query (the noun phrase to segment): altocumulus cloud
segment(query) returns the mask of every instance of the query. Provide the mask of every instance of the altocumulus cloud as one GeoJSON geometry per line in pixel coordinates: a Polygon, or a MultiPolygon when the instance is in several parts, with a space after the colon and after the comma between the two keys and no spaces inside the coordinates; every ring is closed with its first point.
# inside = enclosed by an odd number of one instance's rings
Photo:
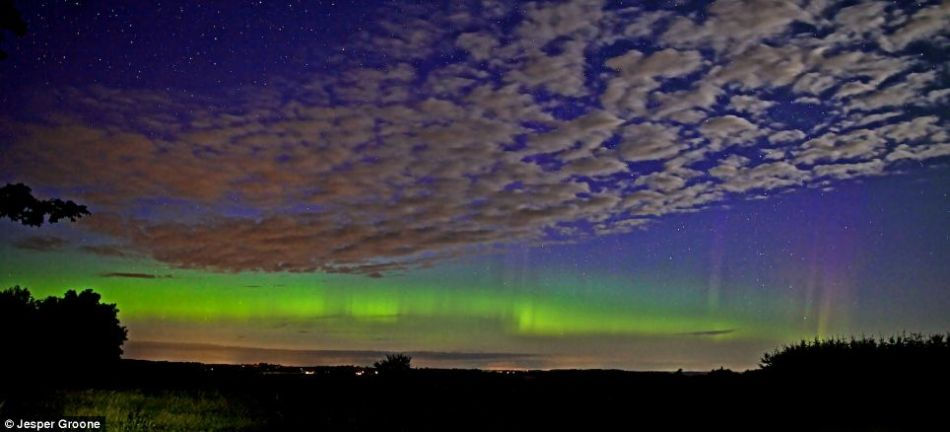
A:
{"type": "MultiPolygon", "coordinates": [[[[474,8],[461,3],[448,9],[408,8],[400,16],[383,18],[353,39],[353,49],[387,54],[387,61],[372,69],[342,58],[339,73],[235,93],[226,101],[207,96],[188,97],[164,90],[118,90],[98,86],[59,89],[56,96],[65,103],[32,114],[42,121],[2,121],[13,140],[0,168],[34,185],[79,189],[96,214],[78,226],[114,237],[124,248],[178,267],[223,270],[355,272],[370,275],[429,263],[482,247],[563,235],[570,239],[631,231],[670,213],[699,211],[727,199],[766,195],[800,188],[833,187],[835,181],[894,173],[905,163],[949,156],[947,63],[930,60],[922,51],[947,53],[950,1],[911,6],[875,0],[847,6],[831,1],[715,1],[702,14],[584,1],[533,3],[517,9],[489,0],[474,8]],[[144,199],[163,199],[168,204],[146,217],[131,210],[144,199]],[[440,60],[446,49],[460,52],[449,61],[440,60]]],[[[119,249],[96,249],[92,253],[119,254],[119,249]]]]}

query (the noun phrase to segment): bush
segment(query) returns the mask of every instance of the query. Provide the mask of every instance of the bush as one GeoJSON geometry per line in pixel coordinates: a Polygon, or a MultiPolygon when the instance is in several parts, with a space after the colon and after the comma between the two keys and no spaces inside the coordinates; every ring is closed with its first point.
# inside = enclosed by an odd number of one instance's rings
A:
{"type": "Polygon", "coordinates": [[[81,370],[87,372],[106,369],[115,365],[122,354],[121,347],[127,337],[127,330],[120,323],[117,317],[118,310],[114,304],[100,304],[101,296],[91,290],[85,290],[79,293],[73,290],[67,291],[62,298],[52,296],[39,301],[33,299],[28,290],[16,286],[0,292],[0,346],[4,347],[5,354],[0,359],[0,368],[4,374],[16,375],[21,371],[31,372],[43,369],[44,375],[81,370]]]}
{"type": "Polygon", "coordinates": [[[384,360],[374,362],[374,368],[381,374],[392,375],[404,373],[411,369],[411,356],[403,353],[387,354],[384,360]]]}

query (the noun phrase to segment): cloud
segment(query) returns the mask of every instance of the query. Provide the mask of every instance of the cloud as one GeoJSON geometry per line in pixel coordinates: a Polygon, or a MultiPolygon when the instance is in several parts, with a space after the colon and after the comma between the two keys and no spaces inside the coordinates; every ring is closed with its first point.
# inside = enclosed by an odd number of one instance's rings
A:
{"type": "Polygon", "coordinates": [[[604,15],[602,0],[579,0],[575,1],[547,4],[534,2],[527,4],[523,13],[524,20],[516,31],[521,40],[530,41],[534,44],[540,45],[561,37],[572,36],[584,38],[591,38],[600,32],[600,27],[597,25],[604,15]]]}
{"type": "Polygon", "coordinates": [[[456,38],[456,45],[463,49],[467,50],[474,59],[480,61],[491,59],[491,52],[494,48],[498,47],[499,43],[495,38],[490,35],[481,33],[465,33],[456,38]]]}
{"type": "Polygon", "coordinates": [[[549,240],[553,232],[574,240],[650,227],[650,220],[676,213],[698,211],[724,201],[897,171],[907,160],[926,161],[948,155],[946,67],[910,48],[929,44],[939,50],[947,47],[947,3],[899,7],[890,2],[866,2],[843,7],[837,2],[719,0],[687,15],[645,4],[617,9],[602,1],[541,2],[514,8],[502,3],[471,9],[461,1],[443,9],[414,5],[355,34],[353,44],[362,52],[387,54],[371,61],[343,56],[333,61],[338,73],[317,73],[300,81],[278,80],[270,87],[227,90],[227,97],[185,94],[159,89],[118,90],[93,85],[38,93],[28,117],[0,120],[0,130],[10,138],[0,170],[33,185],[74,189],[95,214],[74,226],[110,237],[110,243],[82,246],[82,251],[107,256],[143,255],[177,267],[230,271],[318,271],[356,273],[375,277],[513,243],[549,240]]]}
{"type": "Polygon", "coordinates": [[[730,98],[730,106],[737,111],[749,114],[753,116],[758,117],[765,115],[767,109],[776,104],[773,102],[762,100],[756,97],[744,95],[735,95],[730,98]]]}
{"type": "Polygon", "coordinates": [[[616,172],[625,171],[627,167],[624,163],[616,159],[604,158],[589,157],[575,160],[566,165],[563,169],[575,175],[594,176],[608,175],[616,172]]]}
{"type": "Polygon", "coordinates": [[[799,148],[792,153],[797,157],[793,160],[797,164],[813,164],[823,161],[832,162],[843,159],[866,159],[877,155],[885,145],[887,141],[874,130],[866,129],[858,129],[842,134],[830,132],[821,136],[802,143],[799,148]]]}
{"type": "Polygon", "coordinates": [[[760,41],[776,36],[788,31],[789,25],[795,21],[810,22],[814,19],[807,11],[800,8],[795,2],[780,0],[720,0],[713,3],[707,8],[708,18],[700,24],[687,17],[677,17],[661,37],[662,41],[674,47],[710,47],[718,52],[741,52],[758,45],[760,41]]]}
{"type": "Polygon", "coordinates": [[[759,129],[757,125],[741,117],[730,115],[725,116],[709,118],[700,126],[699,131],[709,140],[711,149],[720,150],[723,146],[738,145],[751,145],[753,141],[760,133],[759,129]]]}
{"type": "Polygon", "coordinates": [[[768,136],[768,141],[773,144],[778,143],[793,142],[801,140],[807,136],[804,132],[796,129],[790,130],[784,130],[775,132],[768,136]]]}
{"type": "Polygon", "coordinates": [[[692,50],[680,51],[673,49],[666,49],[647,55],[633,49],[622,55],[606,60],[606,66],[617,71],[619,76],[631,81],[650,80],[660,78],[671,78],[685,75],[697,69],[702,63],[702,55],[697,51],[692,50]]]}
{"type": "Polygon", "coordinates": [[[950,3],[944,1],[939,4],[926,7],[919,10],[912,15],[906,23],[884,38],[882,42],[883,48],[889,51],[899,50],[904,48],[911,43],[929,37],[939,36],[946,38],[946,30],[950,24],[950,3]]]}
{"type": "Polygon", "coordinates": [[[62,238],[53,236],[30,236],[14,242],[13,246],[19,249],[29,250],[43,252],[48,252],[63,249],[68,243],[68,241],[62,238]]]}
{"type": "Polygon", "coordinates": [[[597,146],[610,137],[612,131],[622,124],[623,120],[606,111],[594,111],[585,115],[564,123],[552,131],[535,135],[528,142],[528,151],[536,153],[548,153],[560,151],[568,148],[581,141],[588,143],[593,146],[597,146]]]}
{"type": "Polygon", "coordinates": [[[631,162],[668,159],[686,148],[686,143],[679,138],[679,128],[653,123],[640,123],[626,126],[622,131],[622,140],[618,147],[618,152],[623,159],[631,162]]]}
{"type": "Polygon", "coordinates": [[[106,278],[122,278],[145,279],[157,279],[172,278],[170,274],[160,275],[142,273],[120,272],[107,272],[105,273],[100,273],[99,276],[106,278]]]}
{"type": "Polygon", "coordinates": [[[737,329],[726,329],[722,330],[707,330],[685,333],[682,335],[695,336],[716,336],[734,333],[737,329]]]}
{"type": "Polygon", "coordinates": [[[102,256],[119,257],[127,257],[135,254],[124,246],[104,244],[105,245],[86,245],[79,248],[82,251],[102,256]]]}
{"type": "Polygon", "coordinates": [[[572,40],[563,44],[560,54],[552,56],[547,55],[540,51],[536,51],[528,55],[524,67],[513,69],[506,77],[508,81],[518,83],[530,88],[542,87],[551,92],[565,96],[582,96],[586,93],[584,69],[586,65],[584,51],[587,46],[586,41],[572,40]]]}

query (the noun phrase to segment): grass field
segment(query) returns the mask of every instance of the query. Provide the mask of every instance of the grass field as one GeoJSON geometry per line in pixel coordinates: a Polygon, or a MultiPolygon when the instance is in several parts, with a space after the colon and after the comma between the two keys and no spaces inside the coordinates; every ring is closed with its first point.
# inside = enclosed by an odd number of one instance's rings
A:
{"type": "Polygon", "coordinates": [[[245,403],[238,395],[227,396],[219,392],[202,390],[194,391],[161,391],[84,389],[80,390],[61,390],[39,396],[24,402],[22,408],[31,414],[49,418],[61,416],[104,416],[109,431],[130,432],[163,431],[252,431],[265,429],[266,421],[262,413],[254,411],[249,403],[245,403]]]}
{"type": "Polygon", "coordinates": [[[881,431],[948,430],[943,393],[950,385],[950,339],[940,336],[927,338],[913,336],[874,341],[869,339],[813,341],[785,347],[765,357],[763,369],[738,373],[722,369],[703,373],[635,372],[615,370],[493,371],[442,369],[400,369],[349,367],[288,367],[273,365],[213,365],[123,360],[113,370],[98,376],[71,374],[38,386],[29,374],[21,374],[18,388],[0,379],[0,418],[58,418],[64,416],[105,416],[108,431],[285,431],[308,430],[330,431],[503,430],[736,430],[881,431]]]}

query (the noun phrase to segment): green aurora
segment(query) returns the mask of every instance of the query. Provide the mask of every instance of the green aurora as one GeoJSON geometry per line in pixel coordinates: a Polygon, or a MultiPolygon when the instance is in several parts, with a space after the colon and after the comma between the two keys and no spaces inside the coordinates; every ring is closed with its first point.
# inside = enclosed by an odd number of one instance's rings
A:
{"type": "MultiPolygon", "coordinates": [[[[26,286],[38,297],[61,294],[66,289],[93,289],[102,294],[105,301],[119,304],[121,321],[130,328],[130,342],[201,343],[281,349],[367,349],[461,351],[544,351],[555,345],[576,346],[580,354],[589,343],[623,346],[630,341],[659,340],[720,345],[726,352],[737,345],[774,346],[808,334],[807,329],[790,329],[782,324],[792,312],[794,303],[760,300],[756,315],[728,305],[710,305],[704,292],[689,289],[690,281],[660,283],[634,282],[607,277],[583,281],[552,270],[526,290],[523,285],[509,288],[466,272],[464,263],[420,270],[398,276],[376,279],[362,276],[290,273],[221,273],[174,269],[146,260],[109,259],[73,252],[14,253],[5,248],[0,284],[26,286]],[[133,269],[134,273],[108,274],[114,268],[133,269]],[[60,263],[55,271],[48,271],[48,262],[60,263]]],[[[556,367],[584,366],[588,363],[562,353],[543,366],[556,367]]]]}

